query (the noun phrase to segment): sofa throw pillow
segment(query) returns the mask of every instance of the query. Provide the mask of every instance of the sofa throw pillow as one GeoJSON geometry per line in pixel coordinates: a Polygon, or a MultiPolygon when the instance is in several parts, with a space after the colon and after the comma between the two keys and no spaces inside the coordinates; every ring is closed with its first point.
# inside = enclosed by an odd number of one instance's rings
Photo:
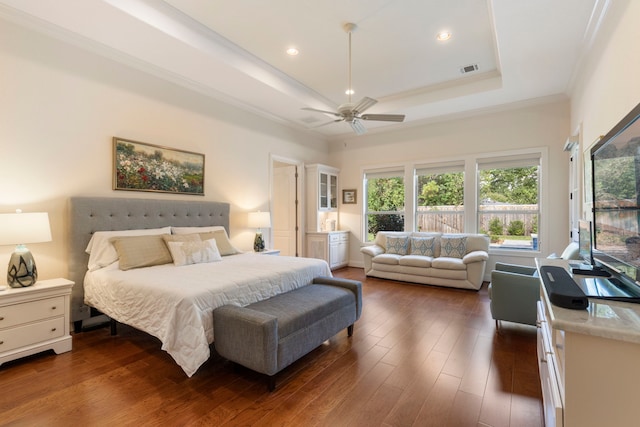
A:
{"type": "Polygon", "coordinates": [[[409,237],[395,237],[387,236],[386,241],[386,252],[389,254],[406,255],[408,251],[409,243],[409,237]]]}
{"type": "Polygon", "coordinates": [[[446,257],[459,258],[463,258],[466,253],[466,244],[467,236],[441,236],[441,256],[446,257]]]}
{"type": "Polygon", "coordinates": [[[174,265],[179,266],[202,263],[207,263],[221,261],[222,258],[216,244],[215,238],[203,241],[198,240],[182,241],[178,241],[166,242],[173,259],[174,265]]]}
{"type": "Polygon", "coordinates": [[[435,256],[435,245],[436,241],[435,237],[411,237],[411,255],[417,255],[433,257],[435,256]]]}

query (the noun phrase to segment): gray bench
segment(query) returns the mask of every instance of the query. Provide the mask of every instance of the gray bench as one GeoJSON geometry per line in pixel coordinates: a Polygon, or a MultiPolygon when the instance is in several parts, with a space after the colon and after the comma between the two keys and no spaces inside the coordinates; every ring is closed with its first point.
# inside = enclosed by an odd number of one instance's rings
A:
{"type": "Polygon", "coordinates": [[[327,277],[314,278],[311,284],[244,307],[228,305],[214,309],[214,344],[216,350],[222,357],[268,376],[268,386],[270,391],[275,390],[275,374],[311,351],[346,327],[350,337],[353,332],[353,325],[360,316],[362,309],[362,284],[357,281],[327,277]]]}

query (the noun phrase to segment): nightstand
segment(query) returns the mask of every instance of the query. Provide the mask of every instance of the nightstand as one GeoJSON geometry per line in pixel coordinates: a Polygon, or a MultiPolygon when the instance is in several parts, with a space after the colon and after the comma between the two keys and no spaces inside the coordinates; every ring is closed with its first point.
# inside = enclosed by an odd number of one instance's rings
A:
{"type": "Polygon", "coordinates": [[[255,252],[256,254],[267,255],[273,255],[277,256],[280,255],[280,250],[276,249],[266,249],[263,251],[259,252],[255,252]]]}
{"type": "Polygon", "coordinates": [[[51,349],[57,354],[72,350],[72,338],[70,334],[70,296],[74,282],[60,278],[56,279],[37,281],[34,286],[19,288],[7,288],[0,292],[0,365],[6,362],[51,349]]]}

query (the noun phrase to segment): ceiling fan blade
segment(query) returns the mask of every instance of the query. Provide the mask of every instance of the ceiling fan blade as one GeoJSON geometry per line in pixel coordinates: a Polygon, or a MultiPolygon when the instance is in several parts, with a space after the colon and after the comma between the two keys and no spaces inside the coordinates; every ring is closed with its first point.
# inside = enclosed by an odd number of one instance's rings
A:
{"type": "Polygon", "coordinates": [[[365,133],[367,131],[363,124],[359,121],[359,120],[355,119],[350,122],[349,123],[354,131],[357,135],[361,135],[365,133]]]}
{"type": "Polygon", "coordinates": [[[333,115],[337,117],[341,117],[341,115],[339,113],[330,111],[317,109],[308,107],[303,107],[302,110],[312,111],[322,113],[329,114],[333,115]]]}
{"type": "Polygon", "coordinates": [[[335,123],[340,122],[345,120],[343,119],[338,119],[334,120],[320,124],[320,125],[313,126],[312,129],[318,128],[321,127],[335,123]]]}
{"type": "Polygon", "coordinates": [[[357,103],[353,108],[352,110],[361,113],[377,103],[378,101],[374,99],[367,97],[365,97],[357,103]]]}
{"type": "Polygon", "coordinates": [[[397,122],[403,122],[405,118],[405,115],[397,114],[365,114],[359,117],[363,120],[384,121],[397,122]]]}

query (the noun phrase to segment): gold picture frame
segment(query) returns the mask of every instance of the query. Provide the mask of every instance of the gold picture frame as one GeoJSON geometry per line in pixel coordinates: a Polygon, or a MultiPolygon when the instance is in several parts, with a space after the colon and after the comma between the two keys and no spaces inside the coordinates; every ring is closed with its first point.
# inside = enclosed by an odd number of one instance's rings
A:
{"type": "Polygon", "coordinates": [[[113,190],[160,192],[178,194],[200,195],[204,196],[204,182],[205,160],[204,154],[197,153],[114,137],[113,142],[113,190]]]}
{"type": "Polygon", "coordinates": [[[356,204],[357,202],[357,190],[355,189],[344,189],[346,190],[342,190],[342,203],[345,204],[356,204]]]}

